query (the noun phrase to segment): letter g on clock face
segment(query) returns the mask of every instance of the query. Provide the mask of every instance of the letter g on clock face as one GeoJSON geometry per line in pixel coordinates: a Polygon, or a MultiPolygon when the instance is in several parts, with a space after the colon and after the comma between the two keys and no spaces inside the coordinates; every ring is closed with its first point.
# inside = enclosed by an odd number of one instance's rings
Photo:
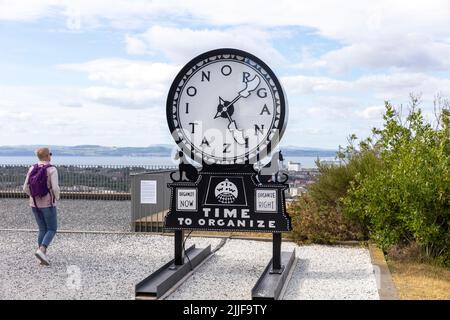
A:
{"type": "Polygon", "coordinates": [[[180,71],[172,84],[168,96],[166,109],[169,128],[176,142],[186,155],[200,163],[213,164],[228,164],[253,163],[262,158],[274,148],[284,132],[287,120],[287,103],[282,87],[275,75],[266,64],[256,57],[244,51],[233,49],[217,49],[198,56],[191,61],[180,71]]]}

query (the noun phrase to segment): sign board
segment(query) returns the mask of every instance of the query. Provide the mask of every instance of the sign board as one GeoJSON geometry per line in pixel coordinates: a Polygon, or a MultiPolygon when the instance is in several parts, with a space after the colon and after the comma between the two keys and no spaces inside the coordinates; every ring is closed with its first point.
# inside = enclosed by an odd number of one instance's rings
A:
{"type": "Polygon", "coordinates": [[[255,211],[258,212],[277,212],[278,207],[277,204],[278,200],[279,202],[278,194],[276,189],[264,189],[259,188],[255,189],[255,211]]]}
{"type": "Polygon", "coordinates": [[[176,207],[177,211],[196,211],[197,209],[197,189],[193,188],[183,188],[181,187],[176,189],[176,207]]]}
{"type": "Polygon", "coordinates": [[[156,204],[157,202],[157,181],[155,180],[142,180],[141,183],[140,190],[141,200],[141,204],[156,204]]]}
{"type": "Polygon", "coordinates": [[[218,173],[212,172],[201,172],[197,182],[176,182],[168,184],[173,194],[177,196],[172,198],[170,211],[166,217],[165,225],[166,229],[174,230],[181,229],[190,229],[213,231],[241,231],[264,232],[278,232],[291,230],[291,221],[286,212],[284,197],[284,190],[288,187],[283,184],[262,185],[255,181],[256,173],[252,170],[238,172],[222,172],[218,173]]]}

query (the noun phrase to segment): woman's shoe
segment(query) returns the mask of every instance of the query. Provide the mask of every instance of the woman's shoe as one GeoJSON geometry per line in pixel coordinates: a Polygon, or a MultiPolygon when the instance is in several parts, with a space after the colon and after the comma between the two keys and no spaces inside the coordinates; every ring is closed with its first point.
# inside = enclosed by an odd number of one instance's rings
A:
{"type": "Polygon", "coordinates": [[[40,260],[42,264],[47,266],[50,265],[50,262],[48,258],[45,253],[44,253],[39,249],[38,249],[35,254],[36,257],[40,260]]]}

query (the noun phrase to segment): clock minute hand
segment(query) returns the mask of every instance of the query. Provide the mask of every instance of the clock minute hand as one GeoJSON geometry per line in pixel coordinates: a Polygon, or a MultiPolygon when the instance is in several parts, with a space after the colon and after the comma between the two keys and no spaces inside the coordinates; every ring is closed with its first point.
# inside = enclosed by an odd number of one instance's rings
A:
{"type": "MultiPolygon", "coordinates": [[[[237,127],[236,121],[232,119],[228,108],[241,98],[246,98],[250,96],[251,92],[255,91],[258,87],[261,81],[260,77],[256,74],[250,81],[246,77],[245,86],[243,90],[239,91],[238,96],[234,98],[231,102],[227,103],[226,105],[222,104],[223,99],[219,97],[219,103],[218,110],[214,118],[215,119],[219,117],[224,117],[225,114],[229,121],[228,128],[232,134],[235,140],[239,144],[244,145],[246,142],[245,136],[243,131],[237,127]]],[[[233,113],[233,110],[230,112],[233,113]]]]}
{"type": "Polygon", "coordinates": [[[251,93],[257,89],[261,81],[259,76],[255,75],[252,80],[247,80],[245,83],[245,88],[239,92],[237,97],[236,97],[229,103],[224,107],[227,107],[232,105],[241,98],[247,98],[251,93]]]}
{"type": "Polygon", "coordinates": [[[239,96],[246,98],[258,87],[261,81],[258,75],[255,75],[252,80],[248,80],[244,83],[246,83],[246,87],[242,90],[239,92],[239,96]]]}

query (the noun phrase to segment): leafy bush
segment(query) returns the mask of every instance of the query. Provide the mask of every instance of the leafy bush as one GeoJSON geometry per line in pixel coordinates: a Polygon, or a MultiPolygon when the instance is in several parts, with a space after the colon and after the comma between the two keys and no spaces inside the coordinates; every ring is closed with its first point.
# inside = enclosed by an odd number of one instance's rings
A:
{"type": "MultiPolygon", "coordinates": [[[[390,104],[386,102],[385,124],[381,130],[374,129],[373,132],[377,142],[371,146],[370,151],[375,153],[380,160],[382,170],[376,170],[367,175],[357,173],[351,182],[347,195],[342,198],[346,214],[364,221],[370,232],[370,237],[380,245],[385,251],[395,244],[417,243],[425,252],[427,256],[438,257],[445,263],[449,264],[450,252],[450,241],[449,224],[450,218],[449,195],[450,187],[449,174],[450,160],[449,125],[449,112],[447,108],[443,109],[439,116],[439,125],[435,128],[424,120],[421,110],[417,109],[418,99],[413,97],[410,112],[404,121],[390,104]]],[[[361,147],[360,153],[369,152],[361,147]]]]}
{"type": "MultiPolygon", "coordinates": [[[[351,162],[339,166],[324,164],[317,161],[316,163],[319,173],[317,180],[309,187],[308,193],[299,198],[290,208],[293,224],[293,239],[303,242],[330,243],[337,241],[354,240],[366,240],[368,236],[368,230],[360,219],[351,219],[343,214],[341,198],[345,196],[352,180],[354,180],[356,173],[369,171],[370,166],[367,164],[370,163],[374,166],[377,159],[372,155],[367,153],[353,157],[351,162]]],[[[356,137],[352,136],[349,140],[349,147],[339,153],[339,157],[345,162],[345,158],[344,154],[350,150],[356,137]]]]}
{"type": "Polygon", "coordinates": [[[372,136],[356,144],[357,136],[351,135],[347,146],[339,150],[338,157],[342,162],[341,166],[318,165],[320,173],[318,180],[309,188],[309,193],[297,201],[292,207],[294,232],[294,238],[301,241],[330,242],[337,240],[363,239],[368,237],[375,242],[385,251],[397,247],[417,246],[428,257],[434,257],[450,267],[450,183],[449,179],[450,157],[450,114],[448,102],[438,99],[437,123],[434,127],[425,120],[419,107],[419,98],[412,96],[409,113],[405,118],[393,108],[389,101],[385,103],[384,125],[381,129],[373,128],[372,136]]]}
{"type": "Polygon", "coordinates": [[[293,227],[292,237],[294,241],[302,242],[325,243],[332,243],[337,241],[352,240],[364,240],[364,235],[361,226],[356,222],[352,221],[344,216],[333,206],[320,205],[318,201],[314,199],[311,195],[304,195],[295,202],[290,208],[293,227]]]}

